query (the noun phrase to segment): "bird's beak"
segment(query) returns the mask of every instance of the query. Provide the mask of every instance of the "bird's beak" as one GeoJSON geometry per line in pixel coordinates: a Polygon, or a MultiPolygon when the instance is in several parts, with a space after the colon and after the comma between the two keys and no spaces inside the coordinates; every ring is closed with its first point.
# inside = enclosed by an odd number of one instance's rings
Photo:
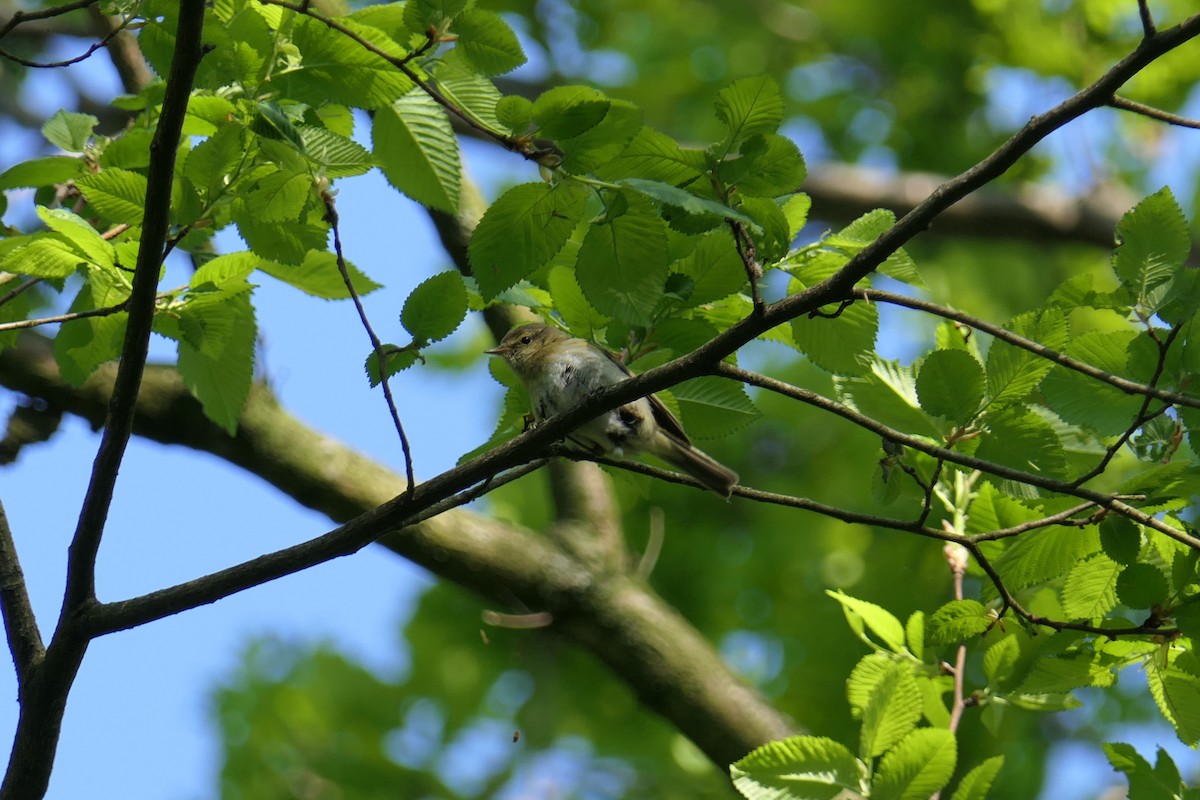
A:
{"type": "Polygon", "coordinates": [[[483,351],[486,354],[492,355],[505,356],[511,352],[511,348],[500,345],[500,346],[483,351]]]}

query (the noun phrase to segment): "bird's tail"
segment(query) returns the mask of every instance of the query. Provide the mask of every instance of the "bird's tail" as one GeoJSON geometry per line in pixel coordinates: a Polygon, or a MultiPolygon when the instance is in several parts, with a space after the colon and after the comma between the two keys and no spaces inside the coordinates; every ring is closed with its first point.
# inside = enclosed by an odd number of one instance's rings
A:
{"type": "Polygon", "coordinates": [[[730,498],[733,488],[739,480],[739,475],[688,443],[663,433],[655,439],[654,454],[693,477],[708,489],[726,499],[730,498]]]}

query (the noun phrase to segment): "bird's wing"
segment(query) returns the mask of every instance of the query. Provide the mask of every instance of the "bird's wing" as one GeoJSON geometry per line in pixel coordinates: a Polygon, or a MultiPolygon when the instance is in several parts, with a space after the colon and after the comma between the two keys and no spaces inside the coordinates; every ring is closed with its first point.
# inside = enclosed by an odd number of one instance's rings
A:
{"type": "MultiPolygon", "coordinates": [[[[690,441],[680,422],[658,397],[654,395],[648,395],[646,398],[649,402],[654,420],[662,430],[670,436],[677,439],[684,445],[691,445],[690,441]]],[[[605,348],[592,344],[594,348],[604,354],[612,364],[619,368],[626,377],[635,377],[633,373],[612,353],[605,348]]]]}

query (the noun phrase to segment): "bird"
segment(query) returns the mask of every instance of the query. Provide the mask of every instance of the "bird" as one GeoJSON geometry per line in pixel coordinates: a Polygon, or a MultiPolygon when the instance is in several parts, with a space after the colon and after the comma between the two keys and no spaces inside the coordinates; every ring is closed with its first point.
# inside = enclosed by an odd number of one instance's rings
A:
{"type": "MultiPolygon", "coordinates": [[[[556,327],[540,323],[528,323],[510,330],[498,345],[484,353],[501,357],[509,364],[527,389],[536,423],[572,408],[600,389],[628,380],[634,375],[608,350],[584,339],[574,337],[556,327]]],[[[655,395],[648,395],[621,406],[581,425],[567,438],[592,454],[616,455],[649,453],[682,470],[709,490],[728,500],[740,477],[736,473],[693,446],[679,421],[655,395]]]]}

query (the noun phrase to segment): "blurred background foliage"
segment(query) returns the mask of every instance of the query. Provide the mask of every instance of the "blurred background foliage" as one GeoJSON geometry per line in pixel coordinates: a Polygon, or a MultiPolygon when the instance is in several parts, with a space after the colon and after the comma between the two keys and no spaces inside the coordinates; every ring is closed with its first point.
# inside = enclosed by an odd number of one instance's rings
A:
{"type": "MultiPolygon", "coordinates": [[[[532,63],[502,84],[505,91],[533,95],[554,83],[587,81],[644,108],[648,122],[686,141],[705,142],[717,136],[711,98],[733,78],[764,73],[776,78],[788,97],[786,132],[798,141],[811,165],[831,161],[950,174],[971,166],[1024,121],[1088,82],[1135,46],[1141,30],[1133,0],[992,0],[892,3],[875,0],[590,0],[479,0],[479,5],[503,12],[522,35],[532,63]]],[[[559,640],[553,627],[515,631],[483,624],[479,599],[439,582],[398,625],[396,644],[407,663],[390,674],[375,673],[330,649],[267,639],[249,645],[240,667],[215,693],[214,710],[224,744],[221,796],[228,798],[700,798],[733,796],[727,778],[667,724],[639,708],[636,698],[598,663],[559,640]]],[[[904,616],[949,600],[952,586],[939,543],[744,501],[726,505],[696,492],[615,474],[630,550],[642,551],[655,510],[665,519],[664,543],[649,583],[715,644],[733,665],[809,732],[853,743],[858,731],[845,700],[845,678],[865,650],[824,590],[838,587],[904,616]]],[[[756,396],[763,418],[726,440],[700,443],[717,458],[736,467],[747,485],[800,493],[831,505],[871,510],[870,482],[882,453],[878,439],[856,427],[774,396],[756,396]]],[[[1038,305],[1069,275],[1105,268],[1108,252],[1073,244],[938,238],[935,230],[909,247],[933,298],[996,322],[1038,305]]],[[[1167,127],[1115,111],[1072,125],[1007,176],[1053,183],[1082,194],[1111,183],[1146,192],[1167,171],[1180,198],[1196,196],[1190,159],[1166,146],[1167,127]]],[[[1112,725],[1150,718],[1149,698],[1140,689],[1102,695],[1070,719],[1010,712],[989,732],[970,711],[961,730],[960,764],[969,766],[1002,750],[1009,760],[992,796],[1024,800],[1038,795],[1055,742],[1070,736],[1095,743],[1112,736],[1112,725]]],[[[1196,108],[1200,59],[1182,50],[1156,63],[1126,88],[1129,97],[1172,110],[1196,108]]],[[[550,517],[546,478],[536,473],[491,495],[480,509],[538,528],[550,517]]],[[[743,360],[787,381],[831,394],[831,378],[780,345],[760,344],[743,353],[743,360]]],[[[933,322],[885,315],[879,346],[883,356],[904,360],[933,337],[933,322]]],[[[0,113],[17,114],[21,69],[0,65],[0,113]]],[[[1162,26],[1194,7],[1185,0],[1151,3],[1162,26]]],[[[474,350],[437,359],[445,368],[483,368],[474,350]]],[[[808,241],[846,220],[825,219],[815,206],[808,241]]]]}

